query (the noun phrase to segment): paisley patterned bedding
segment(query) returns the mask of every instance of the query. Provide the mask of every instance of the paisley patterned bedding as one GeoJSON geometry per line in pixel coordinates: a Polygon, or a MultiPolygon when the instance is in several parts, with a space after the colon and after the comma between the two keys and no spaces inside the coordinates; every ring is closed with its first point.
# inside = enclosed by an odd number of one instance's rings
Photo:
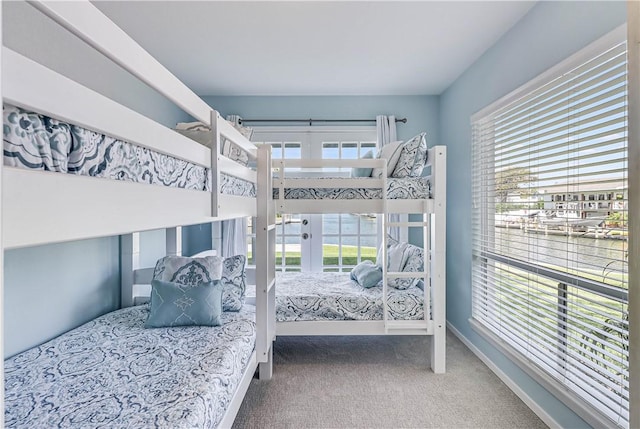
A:
{"type": "MultiPolygon", "coordinates": [[[[284,188],[285,199],[378,199],[382,198],[382,190],[374,188],[328,188],[319,186],[316,188],[302,188],[290,187],[284,188]]],[[[428,178],[424,177],[408,177],[404,178],[387,178],[387,198],[392,199],[423,199],[430,198],[430,182],[428,178]]],[[[273,199],[278,199],[280,192],[279,188],[274,188],[273,195],[273,199]]],[[[286,179],[290,183],[294,183],[296,178],[286,179]]],[[[325,178],[318,178],[319,184],[325,178]]]]}
{"type": "MultiPolygon", "coordinates": [[[[207,168],[101,134],[52,118],[9,105],[3,105],[3,135],[4,165],[8,166],[66,173],[198,190],[210,191],[211,173],[207,168]]],[[[222,192],[229,195],[255,196],[255,184],[225,174],[221,174],[222,192]]]]}
{"type": "Polygon", "coordinates": [[[248,364],[255,345],[255,307],[245,304],[241,312],[223,312],[223,325],[218,327],[188,327],[143,329],[148,313],[148,305],[119,310],[100,317],[40,346],[21,353],[5,361],[5,427],[41,428],[45,427],[106,428],[118,427],[145,428],[215,427],[221,420],[248,364]]]}
{"type": "MultiPolygon", "coordinates": [[[[349,273],[325,272],[288,272],[276,274],[276,320],[280,322],[291,321],[352,320],[383,320],[382,285],[366,289],[350,279],[349,273]]],[[[389,288],[389,317],[394,320],[424,320],[424,292],[416,286],[403,290],[389,288]]],[[[247,295],[255,297],[255,287],[247,286],[247,295]]]]}

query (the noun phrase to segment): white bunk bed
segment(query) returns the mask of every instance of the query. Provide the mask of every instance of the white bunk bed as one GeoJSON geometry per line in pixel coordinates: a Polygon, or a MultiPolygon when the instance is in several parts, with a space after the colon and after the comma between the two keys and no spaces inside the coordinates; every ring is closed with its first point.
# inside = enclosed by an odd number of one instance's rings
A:
{"type": "MultiPolygon", "coordinates": [[[[268,205],[272,192],[270,151],[256,147],[89,2],[34,2],[30,4],[94,48],[172,101],[195,118],[211,126],[213,143],[210,149],[79,84],[5,47],[2,52],[2,94],[4,103],[129,143],[141,149],[192,164],[203,170],[206,185],[199,190],[44,171],[5,163],[2,173],[3,250],[98,237],[119,235],[121,244],[122,309],[88,323],[68,333],[90,340],[84,346],[95,346],[91,332],[94,326],[115,323],[114,354],[136,345],[116,343],[120,337],[144,341],[145,333],[155,329],[137,330],[129,335],[121,330],[144,312],[145,306],[134,306],[135,284],[150,281],[150,270],[139,269],[139,231],[166,228],[167,254],[180,255],[181,226],[234,218],[253,216],[259,226],[256,283],[258,292],[255,306],[222,316],[225,322],[244,323],[255,321],[255,326],[235,340],[249,345],[229,367],[223,368],[221,379],[209,382],[218,386],[227,384],[233,389],[225,399],[217,401],[214,388],[210,398],[203,380],[191,393],[181,385],[179,395],[194,399],[194,407],[206,414],[204,422],[219,427],[230,427],[257,368],[262,378],[271,378],[272,344],[275,337],[274,299],[275,213],[268,205]],[[220,154],[221,139],[231,141],[257,159],[256,170],[243,166],[220,154]],[[256,192],[249,195],[233,195],[222,191],[222,175],[229,175],[254,184],[256,192]]],[[[10,413],[9,406],[29,398],[29,384],[16,364],[43,355],[41,347],[75,347],[81,344],[72,339],[65,343],[65,335],[5,361],[7,383],[5,389],[5,420],[10,413]]],[[[146,405],[142,396],[133,401],[118,404],[118,409],[126,418],[119,424],[116,420],[108,425],[135,426],[151,424],[141,416],[146,405]]],[[[104,410],[90,410],[97,419],[75,423],[87,426],[102,424],[113,416],[104,416],[112,409],[105,404],[104,410]]],[[[75,391],[66,391],[66,395],[80,394],[85,378],[78,377],[75,391]]],[[[92,378],[93,385],[86,379],[89,391],[108,384],[92,378]]],[[[154,422],[156,427],[175,427],[169,420],[154,422]]],[[[180,423],[189,426],[202,426],[198,418],[180,423]]],[[[168,328],[177,343],[179,328],[168,328]]],[[[208,366],[201,371],[216,379],[208,366]]],[[[51,422],[29,423],[47,427],[51,422]]],[[[120,360],[131,358],[124,352],[120,360]]],[[[215,341],[225,341],[224,334],[215,341]]],[[[166,407],[167,417],[173,412],[166,407]]]]}
{"type": "Polygon", "coordinates": [[[431,174],[426,178],[387,179],[385,160],[274,160],[274,202],[277,213],[383,213],[383,230],[382,260],[387,260],[388,236],[387,227],[418,227],[423,229],[424,255],[424,272],[389,272],[383,263],[383,280],[381,288],[364,289],[339,273],[278,273],[276,290],[276,335],[431,335],[431,367],[435,373],[443,373],[445,369],[445,349],[446,323],[445,314],[446,146],[436,146],[428,150],[426,167],[431,174]],[[330,167],[382,168],[381,178],[303,178],[298,170],[306,168],[320,169],[330,167]],[[420,182],[414,188],[424,189],[427,180],[431,190],[421,195],[414,195],[410,192],[395,192],[395,184],[414,179],[420,182]],[[417,277],[423,280],[423,290],[413,287],[404,291],[387,286],[391,279],[409,279],[417,277]],[[390,222],[388,215],[394,213],[423,215],[419,222],[390,222]],[[294,311],[295,302],[324,313],[312,320],[294,311]],[[330,294],[328,303],[324,307],[322,293],[330,294]],[[292,177],[288,177],[287,170],[295,169],[292,177]],[[352,312],[348,306],[358,310],[352,312]],[[342,316],[347,320],[336,320],[342,316]]]}

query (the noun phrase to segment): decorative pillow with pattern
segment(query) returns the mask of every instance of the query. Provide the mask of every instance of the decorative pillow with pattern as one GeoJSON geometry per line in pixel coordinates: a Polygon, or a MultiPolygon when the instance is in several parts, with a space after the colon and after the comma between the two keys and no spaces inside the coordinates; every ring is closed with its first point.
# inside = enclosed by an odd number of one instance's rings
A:
{"type": "Polygon", "coordinates": [[[222,322],[220,317],[222,313],[222,285],[218,279],[213,281],[192,286],[158,280],[152,280],[152,286],[149,315],[145,323],[144,328],[154,328],[184,326],[220,326],[222,322]]]}
{"type": "Polygon", "coordinates": [[[404,143],[397,163],[390,177],[398,178],[411,177],[417,177],[421,176],[427,160],[427,152],[426,133],[423,132],[404,143]]]}
{"type": "MultiPolygon", "coordinates": [[[[387,243],[387,259],[388,261],[387,270],[391,272],[420,272],[424,271],[424,251],[419,247],[408,243],[400,242],[388,236],[387,243]]],[[[391,287],[401,290],[407,289],[413,286],[419,286],[421,278],[389,278],[387,284],[391,287]]],[[[382,258],[381,247],[377,254],[377,264],[381,264],[382,258]]]]}
{"type": "MultiPolygon", "coordinates": [[[[419,247],[414,245],[408,244],[407,249],[408,257],[405,265],[402,272],[424,272],[424,250],[419,247]]],[[[402,279],[405,280],[410,280],[410,286],[416,286],[418,287],[423,286],[423,279],[418,277],[419,278],[402,279]]]]}
{"type": "Polygon", "coordinates": [[[200,258],[195,258],[172,255],[159,259],[154,270],[153,279],[167,282],[171,282],[189,286],[196,286],[202,283],[207,283],[212,281],[221,279],[222,273],[223,258],[216,256],[208,256],[200,258]]]}
{"type": "Polygon", "coordinates": [[[246,258],[244,255],[236,255],[223,260],[222,277],[221,282],[223,286],[222,304],[224,311],[237,311],[241,310],[245,298],[246,282],[245,268],[246,258]]]}

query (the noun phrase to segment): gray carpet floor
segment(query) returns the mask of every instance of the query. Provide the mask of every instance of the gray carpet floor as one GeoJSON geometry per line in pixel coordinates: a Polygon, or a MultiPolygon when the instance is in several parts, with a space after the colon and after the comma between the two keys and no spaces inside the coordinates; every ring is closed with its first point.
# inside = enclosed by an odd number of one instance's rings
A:
{"type": "Polygon", "coordinates": [[[545,424],[502,382],[453,335],[449,333],[447,340],[447,374],[434,375],[429,368],[429,339],[425,337],[356,337],[279,337],[274,346],[274,377],[269,381],[253,380],[237,416],[233,428],[296,428],[524,428],[546,428],[545,424]]]}

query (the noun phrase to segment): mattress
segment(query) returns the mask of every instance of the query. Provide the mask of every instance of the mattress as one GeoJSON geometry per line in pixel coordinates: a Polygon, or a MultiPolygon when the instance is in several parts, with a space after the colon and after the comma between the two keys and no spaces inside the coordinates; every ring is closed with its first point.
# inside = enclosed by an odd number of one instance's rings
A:
{"type": "MultiPolygon", "coordinates": [[[[276,276],[276,318],[277,322],[300,321],[354,320],[383,320],[382,285],[366,289],[350,279],[350,273],[326,272],[279,272],[276,276]]],[[[388,294],[389,318],[395,320],[424,320],[424,291],[417,287],[411,287],[405,290],[399,290],[389,287],[388,294]]],[[[247,295],[255,295],[255,290],[247,286],[247,295]]]]}
{"type": "Polygon", "coordinates": [[[221,420],[249,362],[255,345],[255,307],[246,304],[238,313],[223,312],[223,325],[218,327],[188,327],[143,329],[148,313],[147,305],[118,310],[93,320],[51,341],[5,360],[5,426],[29,428],[56,427],[91,428],[105,427],[160,428],[215,427],[221,420]]]}
{"type": "MultiPolygon", "coordinates": [[[[284,199],[381,199],[383,195],[381,188],[331,188],[322,186],[322,181],[330,178],[317,178],[317,187],[312,188],[296,187],[294,185],[296,178],[286,179],[287,187],[284,188],[284,199]]],[[[424,177],[409,177],[405,178],[387,178],[387,199],[426,199],[430,198],[430,182],[428,178],[424,177]]],[[[279,199],[280,188],[274,188],[273,195],[273,199],[279,199]]]]}
{"type": "MultiPolygon", "coordinates": [[[[58,172],[197,190],[210,191],[211,174],[208,168],[98,133],[43,115],[27,111],[11,105],[3,105],[3,145],[5,166],[58,172]]],[[[221,177],[221,192],[230,195],[255,196],[255,184],[223,173],[221,177]]]]}

